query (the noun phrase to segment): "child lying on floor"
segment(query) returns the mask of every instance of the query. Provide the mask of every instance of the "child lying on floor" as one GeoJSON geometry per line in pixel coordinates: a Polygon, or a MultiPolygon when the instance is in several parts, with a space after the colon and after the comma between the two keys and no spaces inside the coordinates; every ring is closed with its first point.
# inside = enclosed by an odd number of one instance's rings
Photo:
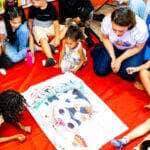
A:
{"type": "MultiPolygon", "coordinates": [[[[21,114],[25,105],[26,102],[24,98],[21,94],[16,91],[12,90],[8,90],[0,93],[0,127],[4,122],[9,123],[11,123],[17,126],[22,130],[29,133],[31,132],[31,127],[29,126],[24,126],[19,122],[21,118],[21,114]]],[[[17,140],[15,141],[23,142],[25,139],[26,138],[24,134],[16,134],[11,136],[5,137],[0,137],[0,143],[5,142],[12,141],[17,140]]]]}

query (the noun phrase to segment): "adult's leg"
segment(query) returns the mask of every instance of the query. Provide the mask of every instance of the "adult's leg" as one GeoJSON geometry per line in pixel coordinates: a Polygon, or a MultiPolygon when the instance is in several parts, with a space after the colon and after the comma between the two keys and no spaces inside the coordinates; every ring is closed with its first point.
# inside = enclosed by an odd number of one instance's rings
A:
{"type": "Polygon", "coordinates": [[[126,68],[131,67],[135,67],[141,65],[143,62],[143,54],[145,50],[142,50],[141,52],[131,57],[130,57],[124,61],[122,63],[120,69],[118,73],[123,79],[130,80],[135,80],[136,76],[137,73],[131,74],[131,75],[127,73],[127,72],[126,68]]]}
{"type": "Polygon", "coordinates": [[[91,54],[93,59],[93,66],[94,70],[97,75],[104,75],[102,76],[106,75],[111,72],[111,59],[107,51],[103,45],[101,44],[97,46],[96,46],[92,52],[91,54]]]}

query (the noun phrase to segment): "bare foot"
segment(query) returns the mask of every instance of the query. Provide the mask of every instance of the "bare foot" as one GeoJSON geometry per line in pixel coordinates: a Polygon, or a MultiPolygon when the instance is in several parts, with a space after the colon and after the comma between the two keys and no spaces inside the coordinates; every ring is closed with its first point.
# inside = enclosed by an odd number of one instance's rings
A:
{"type": "Polygon", "coordinates": [[[144,89],[145,91],[144,87],[140,82],[136,81],[134,84],[134,86],[138,89],[143,91],[144,89]]]}

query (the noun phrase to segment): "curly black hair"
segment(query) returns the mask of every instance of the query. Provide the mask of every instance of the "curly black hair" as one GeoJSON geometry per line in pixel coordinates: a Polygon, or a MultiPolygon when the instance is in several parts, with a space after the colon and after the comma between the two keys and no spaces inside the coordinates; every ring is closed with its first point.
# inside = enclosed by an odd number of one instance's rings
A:
{"type": "Polygon", "coordinates": [[[0,93],[0,113],[3,117],[5,122],[14,123],[20,122],[19,121],[21,116],[20,116],[26,103],[26,101],[24,97],[18,92],[14,90],[7,90],[0,93]]]}

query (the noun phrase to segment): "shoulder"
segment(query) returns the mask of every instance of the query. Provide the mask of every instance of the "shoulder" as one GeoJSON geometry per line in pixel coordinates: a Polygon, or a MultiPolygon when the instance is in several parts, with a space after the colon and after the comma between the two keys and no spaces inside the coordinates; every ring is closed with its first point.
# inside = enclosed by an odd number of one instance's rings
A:
{"type": "Polygon", "coordinates": [[[147,26],[144,20],[137,16],[136,17],[136,24],[134,28],[131,30],[134,32],[147,32],[147,26]]]}
{"type": "Polygon", "coordinates": [[[111,32],[112,27],[111,20],[111,16],[109,15],[107,16],[105,16],[101,24],[101,30],[103,34],[109,34],[109,32],[111,32]]]}
{"type": "Polygon", "coordinates": [[[143,43],[147,40],[148,36],[148,31],[147,26],[144,20],[137,16],[136,17],[136,26],[132,29],[131,30],[131,36],[137,41],[141,43],[143,43]]]}
{"type": "Polygon", "coordinates": [[[27,25],[27,22],[23,22],[25,23],[21,24],[18,30],[21,32],[29,32],[27,25]]]}
{"type": "Polygon", "coordinates": [[[102,22],[102,24],[109,24],[107,25],[111,24],[111,15],[107,15],[109,16],[105,16],[102,22]]]}

